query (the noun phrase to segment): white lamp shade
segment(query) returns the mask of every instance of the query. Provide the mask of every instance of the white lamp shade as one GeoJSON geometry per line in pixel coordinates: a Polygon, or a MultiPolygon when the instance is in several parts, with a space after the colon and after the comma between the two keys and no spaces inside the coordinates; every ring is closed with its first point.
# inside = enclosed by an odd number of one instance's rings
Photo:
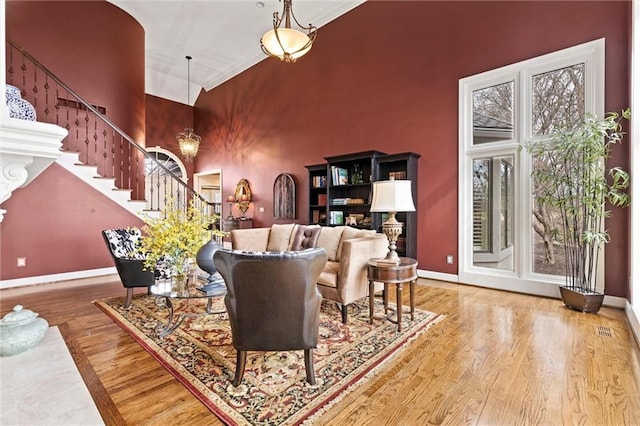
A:
{"type": "Polygon", "coordinates": [[[311,49],[312,45],[308,36],[302,32],[291,28],[277,28],[278,36],[277,38],[275,30],[270,30],[263,35],[261,42],[265,49],[273,55],[282,58],[285,52],[289,53],[294,60],[304,55],[311,49]],[[280,43],[277,41],[279,36],[280,43]],[[307,44],[308,46],[304,48],[307,44]]]}
{"type": "Polygon", "coordinates": [[[411,180],[388,180],[373,182],[373,194],[372,199],[371,212],[398,212],[415,211],[415,207],[412,199],[411,184],[411,180]]]}

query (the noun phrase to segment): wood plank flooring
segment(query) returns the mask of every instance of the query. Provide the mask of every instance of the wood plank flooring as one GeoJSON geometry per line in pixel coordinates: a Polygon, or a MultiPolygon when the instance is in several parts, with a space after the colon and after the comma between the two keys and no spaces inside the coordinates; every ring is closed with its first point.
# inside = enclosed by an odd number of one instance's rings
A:
{"type": "MultiPolygon", "coordinates": [[[[465,424],[500,425],[531,424],[640,425],[640,352],[622,311],[605,307],[596,315],[569,311],[557,300],[421,279],[416,290],[416,307],[444,314],[446,318],[412,343],[406,351],[388,363],[375,377],[328,410],[317,424],[333,425],[406,425],[465,424]]],[[[3,316],[17,303],[37,312],[51,324],[59,326],[106,424],[115,425],[221,424],[210,412],[132,339],[90,302],[101,298],[125,295],[119,281],[106,284],[70,287],[56,284],[29,288],[1,290],[0,312],[3,316]]]]}

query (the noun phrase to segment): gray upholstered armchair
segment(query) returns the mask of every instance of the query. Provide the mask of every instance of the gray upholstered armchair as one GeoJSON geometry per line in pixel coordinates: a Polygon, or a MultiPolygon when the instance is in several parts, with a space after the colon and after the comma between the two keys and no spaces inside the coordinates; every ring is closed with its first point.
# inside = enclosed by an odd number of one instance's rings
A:
{"type": "Polygon", "coordinates": [[[244,373],[247,351],[279,351],[304,350],[306,376],[308,383],[315,384],[312,349],[317,346],[319,329],[319,315],[322,298],[317,288],[316,281],[328,257],[322,247],[294,252],[247,252],[219,250],[214,254],[214,263],[225,281],[228,290],[224,300],[231,324],[233,345],[237,352],[237,361],[233,386],[240,386],[244,373]]]}

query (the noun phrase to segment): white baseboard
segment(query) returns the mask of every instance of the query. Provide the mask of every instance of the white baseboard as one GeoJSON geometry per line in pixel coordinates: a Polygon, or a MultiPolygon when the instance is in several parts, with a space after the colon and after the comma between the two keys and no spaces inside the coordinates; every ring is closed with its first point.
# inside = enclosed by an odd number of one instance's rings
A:
{"type": "Polygon", "coordinates": [[[458,283],[458,275],[452,274],[443,273],[418,269],[417,274],[418,272],[418,277],[422,278],[431,279],[442,281],[447,281],[449,282],[458,283]]]}
{"type": "Polygon", "coordinates": [[[9,280],[4,280],[0,281],[0,289],[4,289],[43,284],[48,284],[56,282],[89,278],[117,274],[116,267],[108,267],[97,269],[89,270],[55,274],[40,276],[22,278],[9,280]]]}
{"type": "Polygon", "coordinates": [[[640,348],[640,321],[634,310],[632,305],[627,301],[625,308],[625,312],[627,316],[629,323],[637,344],[640,348]]]}
{"type": "Polygon", "coordinates": [[[625,307],[628,302],[626,298],[619,297],[615,296],[611,296],[605,295],[603,303],[603,306],[612,307],[621,309],[625,309],[625,307]]]}

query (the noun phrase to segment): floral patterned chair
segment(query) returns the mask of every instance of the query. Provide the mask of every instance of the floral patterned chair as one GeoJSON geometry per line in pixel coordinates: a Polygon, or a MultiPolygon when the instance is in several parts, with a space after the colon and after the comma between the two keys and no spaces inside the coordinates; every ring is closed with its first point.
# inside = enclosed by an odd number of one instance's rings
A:
{"type": "Polygon", "coordinates": [[[150,294],[150,288],[155,282],[155,278],[160,272],[144,270],[144,266],[145,256],[136,249],[138,242],[141,237],[141,233],[139,229],[135,228],[129,228],[125,229],[110,229],[102,231],[103,237],[115,264],[118,273],[122,283],[127,291],[124,307],[129,308],[133,295],[133,289],[136,287],[147,287],[147,294],[150,294]]]}

